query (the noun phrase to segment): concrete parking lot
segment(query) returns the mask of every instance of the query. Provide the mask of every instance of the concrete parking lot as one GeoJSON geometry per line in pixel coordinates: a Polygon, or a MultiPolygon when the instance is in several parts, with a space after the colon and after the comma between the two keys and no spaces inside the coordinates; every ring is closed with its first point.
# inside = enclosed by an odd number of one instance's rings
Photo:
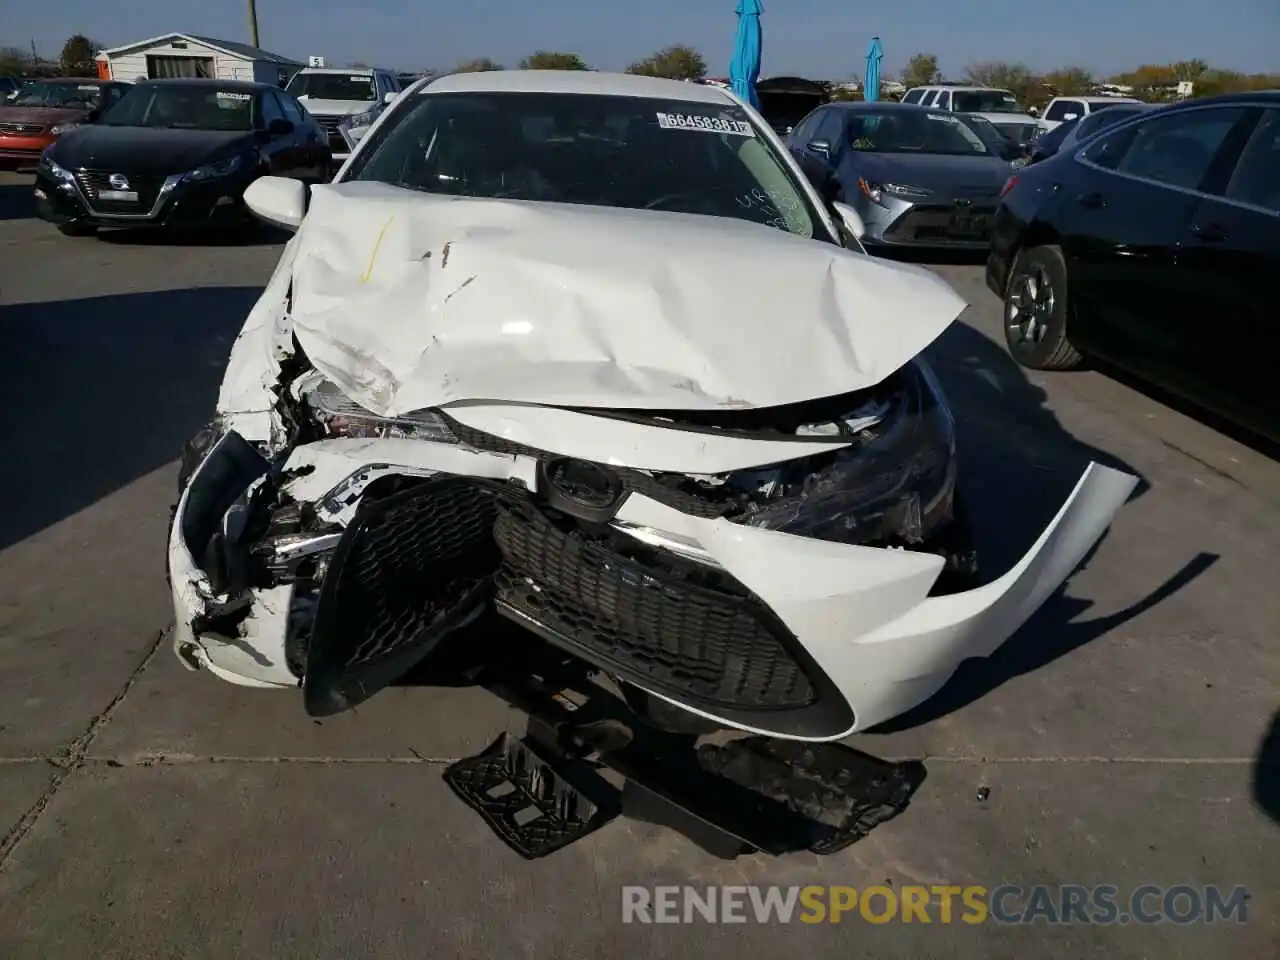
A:
{"type": "Polygon", "coordinates": [[[521,719],[491,694],[467,687],[392,688],[349,715],[313,722],[294,694],[240,689],[180,668],[163,639],[170,619],[162,552],[180,445],[208,416],[231,341],[278,255],[279,246],[171,245],[134,236],[70,239],[31,217],[28,175],[0,175],[0,667],[0,957],[21,958],[423,957],[733,957],[801,950],[815,957],[1127,958],[1280,957],[1280,738],[1276,731],[1280,694],[1280,463],[1102,372],[1028,377],[1002,349],[997,305],[972,263],[936,267],[973,306],[931,352],[960,419],[964,481],[974,500],[986,569],[997,575],[1037,536],[1091,458],[1131,471],[1143,481],[1105,539],[1069,583],[994,659],[965,669],[933,702],[852,744],[878,756],[923,758],[929,775],[908,811],[841,855],[715,860],[665,829],[621,820],[546,860],[526,863],[507,850],[440,780],[444,764],[478,750],[521,719]],[[838,925],[627,926],[620,922],[623,884],[878,885],[1180,885],[1250,888],[1245,924],[1019,926],[867,922],[851,915],[838,925]]]}

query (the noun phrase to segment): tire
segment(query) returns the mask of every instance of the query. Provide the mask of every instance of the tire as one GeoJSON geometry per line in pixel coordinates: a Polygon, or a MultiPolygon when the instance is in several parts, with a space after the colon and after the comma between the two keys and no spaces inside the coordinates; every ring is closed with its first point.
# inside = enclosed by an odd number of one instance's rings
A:
{"type": "Polygon", "coordinates": [[[58,226],[59,231],[65,236],[72,237],[86,237],[96,235],[96,227],[76,222],[69,222],[58,226]]]}
{"type": "Polygon", "coordinates": [[[1068,370],[1082,365],[1083,355],[1069,340],[1068,276],[1065,260],[1059,246],[1046,245],[1026,248],[1017,254],[1007,282],[1002,317],[1006,343],[1013,358],[1022,366],[1040,370],[1068,370]]]}

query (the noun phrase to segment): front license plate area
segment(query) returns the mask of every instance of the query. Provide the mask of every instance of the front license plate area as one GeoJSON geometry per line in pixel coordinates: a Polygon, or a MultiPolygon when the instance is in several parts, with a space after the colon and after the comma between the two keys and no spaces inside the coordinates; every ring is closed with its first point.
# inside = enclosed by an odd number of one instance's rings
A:
{"type": "Polygon", "coordinates": [[[99,199],[117,202],[130,202],[134,203],[138,202],[139,196],[136,191],[108,190],[102,190],[99,193],[99,199]]]}

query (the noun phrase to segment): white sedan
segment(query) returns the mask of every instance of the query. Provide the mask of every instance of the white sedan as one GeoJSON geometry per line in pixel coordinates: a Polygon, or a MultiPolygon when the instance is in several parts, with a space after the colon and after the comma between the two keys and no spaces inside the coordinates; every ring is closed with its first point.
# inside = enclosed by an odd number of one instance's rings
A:
{"type": "Polygon", "coordinates": [[[411,87],[366,132],[332,185],[260,178],[244,198],[257,215],[296,232],[234,346],[211,424],[188,446],[167,556],[182,662],[239,684],[297,690],[313,716],[345,710],[402,676],[451,632],[492,608],[674,715],[793,740],[830,741],[887,720],[932,696],[966,658],[990,655],[1054,592],[1104,531],[1137,481],[1095,463],[1029,552],[1005,574],[977,587],[956,469],[952,413],[921,352],[958,318],[965,302],[928,270],[875,260],[861,252],[856,213],[823,202],[759,114],[718,87],[591,72],[518,71],[453,75],[411,87]]]}

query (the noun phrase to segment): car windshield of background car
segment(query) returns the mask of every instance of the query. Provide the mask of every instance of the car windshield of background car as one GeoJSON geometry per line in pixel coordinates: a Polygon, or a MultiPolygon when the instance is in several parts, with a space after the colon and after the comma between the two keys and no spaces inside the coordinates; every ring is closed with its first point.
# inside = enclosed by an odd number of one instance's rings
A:
{"type": "Polygon", "coordinates": [[[982,113],[1008,113],[1027,114],[1026,110],[1009,91],[986,90],[984,91],[954,91],[952,107],[957,112],[982,113]]]}
{"type": "Polygon", "coordinates": [[[106,113],[101,123],[110,126],[117,126],[224,131],[251,131],[254,127],[254,94],[243,90],[221,89],[212,86],[158,85],[142,85],[130,91],[106,113]]]}
{"type": "Polygon", "coordinates": [[[850,142],[854,150],[879,153],[961,155],[990,155],[990,151],[982,138],[959,118],[950,113],[909,110],[857,113],[853,116],[850,126],[850,142]]]}
{"type": "Polygon", "coordinates": [[[327,74],[297,74],[286,89],[296,97],[323,100],[371,102],[377,99],[372,76],[367,75],[327,74]]]}
{"type": "Polygon", "coordinates": [[[8,101],[12,105],[38,107],[80,107],[89,108],[97,104],[101,96],[101,86],[84,82],[52,83],[42,83],[33,84],[21,89],[13,100],[8,101]]]}
{"type": "Polygon", "coordinates": [[[810,238],[823,231],[803,189],[740,106],[605,95],[532,93],[425,93],[392,114],[355,161],[347,179],[384,182],[426,193],[667,211],[742,219],[810,238]]]}

